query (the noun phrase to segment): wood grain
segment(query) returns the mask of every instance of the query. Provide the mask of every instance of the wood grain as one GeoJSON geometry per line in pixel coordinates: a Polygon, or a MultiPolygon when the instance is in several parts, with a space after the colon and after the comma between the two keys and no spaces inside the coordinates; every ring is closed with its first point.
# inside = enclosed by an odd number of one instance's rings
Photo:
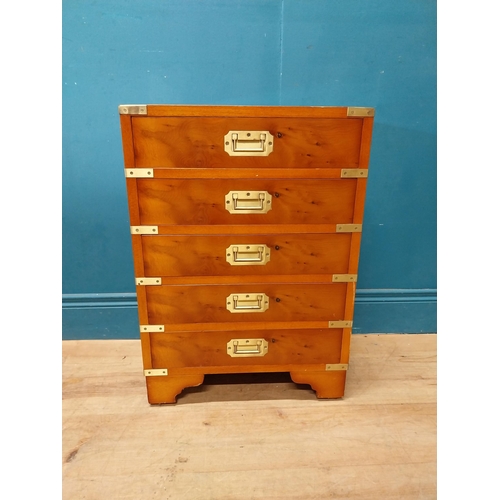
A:
{"type": "Polygon", "coordinates": [[[260,283],[332,283],[332,274],[287,275],[257,274],[249,275],[215,276],[160,276],[164,285],[185,285],[189,284],[193,285],[210,284],[229,284],[260,283]]]}
{"type": "Polygon", "coordinates": [[[335,224],[352,222],[357,179],[339,179],[328,181],[321,179],[179,179],[136,179],[139,197],[140,223],[146,225],[180,224],[211,225],[227,224],[231,225],[284,224],[335,224]],[[245,214],[231,213],[227,210],[225,196],[232,191],[245,192],[252,191],[267,192],[272,196],[271,209],[266,213],[245,214]]]}
{"type": "MultiPolygon", "coordinates": [[[[327,364],[339,362],[342,333],[340,329],[320,329],[316,330],[295,330],[291,332],[280,330],[271,330],[260,332],[249,331],[231,332],[184,332],[150,333],[153,368],[202,367],[232,367],[239,366],[243,367],[242,371],[252,366],[259,367],[257,371],[265,371],[265,365],[282,365],[282,371],[289,371],[289,365],[312,364],[327,364]],[[231,357],[227,350],[227,343],[235,339],[256,339],[266,340],[269,346],[264,356],[242,357],[231,357]]],[[[218,373],[215,369],[211,373],[218,373]]]]}
{"type": "MultiPolygon", "coordinates": [[[[354,320],[354,313],[355,299],[356,289],[357,283],[348,283],[346,290],[345,304],[344,319],[352,321],[354,320]]],[[[352,328],[344,328],[343,333],[340,362],[343,363],[348,363],[350,355],[350,344],[352,336],[352,328]]]]}
{"type": "Polygon", "coordinates": [[[202,384],[204,380],[204,374],[200,373],[185,374],[178,376],[169,373],[168,377],[147,377],[146,382],[148,402],[151,404],[172,404],[176,403],[176,398],[185,388],[198,386],[202,384]]]}
{"type": "MultiPolygon", "coordinates": [[[[342,173],[353,167],[333,168],[302,168],[298,167],[293,169],[287,168],[248,169],[234,168],[175,168],[172,167],[168,168],[154,168],[152,178],[161,179],[235,179],[342,179],[342,173]]],[[[135,169],[135,175],[140,174],[140,170],[135,169]]]]}
{"type": "Polygon", "coordinates": [[[136,286],[136,290],[138,306],[138,315],[140,324],[148,324],[148,310],[147,297],[146,288],[143,286],[136,286]]]}
{"type": "Polygon", "coordinates": [[[229,499],[329,500],[333,498],[356,500],[430,500],[436,497],[436,335],[353,335],[352,354],[343,400],[318,400],[309,386],[293,384],[288,376],[273,374],[207,376],[203,385],[184,390],[175,406],[151,407],[146,400],[145,380],[142,374],[141,348],[138,340],[63,341],[62,483],[64,500],[145,499],[158,498],[186,500],[229,499]]]}
{"type": "MultiPolygon", "coordinates": [[[[180,235],[172,236],[141,236],[145,276],[212,276],[216,278],[222,276],[240,276],[328,274],[331,283],[331,275],[335,273],[347,273],[351,238],[351,233],[341,233],[337,234],[287,234],[235,235],[191,236],[180,235]],[[237,259],[246,258],[243,253],[248,245],[259,245],[264,249],[262,259],[268,252],[269,260],[266,264],[238,265],[231,264],[227,259],[234,259],[233,247],[238,246],[237,259]]],[[[249,257],[258,259],[260,254],[253,252],[249,257]]]]}
{"type": "Polygon", "coordinates": [[[146,286],[149,324],[166,324],[177,323],[190,324],[215,322],[230,323],[288,321],[328,321],[336,319],[343,319],[345,301],[346,283],[323,284],[297,284],[261,283],[263,284],[204,285],[146,286]],[[268,298],[268,309],[262,312],[240,313],[232,313],[226,307],[228,297],[232,294],[237,294],[241,302],[245,301],[246,294],[266,294],[268,298]]]}
{"type": "Polygon", "coordinates": [[[125,115],[120,115],[120,126],[122,138],[122,147],[124,163],[125,168],[135,168],[135,161],[133,141],[132,122],[132,117],[125,115]]]}
{"type": "MultiPolygon", "coordinates": [[[[272,322],[268,321],[248,321],[236,323],[221,322],[199,323],[166,323],[163,330],[170,332],[185,332],[192,331],[213,332],[230,330],[235,332],[239,332],[251,330],[255,332],[260,332],[271,329],[282,330],[313,329],[329,328],[329,322],[324,320],[322,321],[276,321],[272,322]]],[[[144,324],[154,324],[146,321],[144,324]]]]}
{"type": "Polygon", "coordinates": [[[359,163],[359,153],[361,138],[362,120],[312,118],[252,117],[152,117],[139,117],[132,117],[135,163],[136,167],[219,168],[243,168],[258,169],[262,168],[347,167],[356,167],[359,163]],[[267,131],[274,137],[273,151],[267,156],[230,156],[224,149],[224,137],[230,131],[267,131]]]}
{"type": "Polygon", "coordinates": [[[347,107],[315,106],[253,106],[233,105],[229,106],[219,105],[186,105],[164,104],[152,104],[148,106],[148,116],[170,116],[174,117],[183,116],[192,117],[201,116],[208,117],[212,116],[219,117],[223,116],[228,117],[300,117],[333,118],[339,118],[354,119],[352,118],[347,118],[347,107]]]}
{"type": "Polygon", "coordinates": [[[321,234],[336,233],[336,224],[262,224],[244,225],[240,224],[220,225],[201,225],[190,224],[186,225],[158,225],[158,234],[163,235],[227,235],[268,234],[272,233],[277,234],[321,234]]]}
{"type": "Polygon", "coordinates": [[[316,392],[316,396],[320,399],[335,399],[343,397],[345,391],[346,371],[323,371],[290,371],[291,379],[298,384],[308,384],[316,392]]]}

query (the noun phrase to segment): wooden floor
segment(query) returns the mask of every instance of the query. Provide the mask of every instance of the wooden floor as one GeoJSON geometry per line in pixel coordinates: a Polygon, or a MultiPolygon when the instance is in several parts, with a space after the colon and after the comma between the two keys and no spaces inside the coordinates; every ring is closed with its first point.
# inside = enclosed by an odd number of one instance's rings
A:
{"type": "Polygon", "coordinates": [[[183,391],[176,405],[151,406],[147,403],[139,340],[63,341],[63,500],[182,499],[194,500],[259,499],[307,500],[312,499],[407,500],[436,498],[436,335],[353,335],[345,398],[341,400],[317,400],[310,387],[294,385],[286,374],[217,376],[207,377],[205,385],[183,391]]]}

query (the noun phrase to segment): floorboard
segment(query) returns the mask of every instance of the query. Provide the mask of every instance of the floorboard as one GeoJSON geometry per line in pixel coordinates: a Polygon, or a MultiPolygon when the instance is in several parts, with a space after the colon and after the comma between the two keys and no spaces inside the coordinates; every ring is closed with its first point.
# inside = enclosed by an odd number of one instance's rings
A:
{"type": "Polygon", "coordinates": [[[341,400],[318,400],[309,386],[293,384],[287,374],[219,375],[207,376],[202,386],[184,390],[176,405],[151,406],[147,403],[139,340],[63,341],[63,433],[62,468],[64,500],[154,499],[227,500],[389,499],[436,499],[436,334],[353,335],[345,398],[341,400]]]}

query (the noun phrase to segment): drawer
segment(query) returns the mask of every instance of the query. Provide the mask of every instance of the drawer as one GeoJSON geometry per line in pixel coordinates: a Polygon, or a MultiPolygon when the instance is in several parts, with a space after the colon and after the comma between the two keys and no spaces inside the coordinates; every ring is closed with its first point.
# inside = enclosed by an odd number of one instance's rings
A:
{"type": "Polygon", "coordinates": [[[342,338],[342,329],[310,329],[285,332],[281,330],[224,332],[174,332],[150,334],[152,368],[166,368],[171,369],[189,367],[204,367],[262,365],[315,364],[339,363],[342,338]]]}
{"type": "Polygon", "coordinates": [[[158,235],[141,237],[145,276],[218,276],[328,274],[347,273],[352,233],[339,233],[337,234],[282,234],[201,236],[183,235],[162,236],[158,235]]]}
{"type": "Polygon", "coordinates": [[[156,325],[211,323],[321,321],[342,320],[344,316],[346,297],[347,283],[317,284],[292,284],[262,283],[260,284],[213,285],[170,285],[146,286],[147,310],[148,324],[156,325]]]}
{"type": "Polygon", "coordinates": [[[361,141],[362,120],[357,119],[323,118],[293,118],[181,117],[159,117],[137,116],[132,118],[132,128],[135,163],[135,167],[160,167],[205,168],[210,167],[273,168],[322,167],[356,168],[359,164],[359,153],[361,141]],[[262,148],[268,148],[271,140],[273,150],[266,156],[231,156],[225,149],[234,147],[236,151],[248,149],[257,150],[261,147],[260,132],[264,132],[265,140],[262,144],[262,148]],[[228,141],[226,136],[231,131],[251,133],[252,141],[244,141],[246,133],[239,135],[236,142],[228,141]],[[254,132],[258,133],[253,141],[254,132]]]}
{"type": "Polygon", "coordinates": [[[317,179],[136,179],[137,187],[140,225],[178,225],[257,224],[331,224],[352,222],[357,179],[337,179],[331,180],[317,179]]]}

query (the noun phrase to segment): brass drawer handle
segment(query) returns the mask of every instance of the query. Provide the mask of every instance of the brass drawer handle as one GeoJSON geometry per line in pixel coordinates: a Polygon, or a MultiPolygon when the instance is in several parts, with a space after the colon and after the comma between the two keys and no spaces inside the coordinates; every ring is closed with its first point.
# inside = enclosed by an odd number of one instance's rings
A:
{"type": "Polygon", "coordinates": [[[253,293],[251,294],[231,294],[226,299],[226,309],[232,313],[253,313],[266,311],[269,307],[269,299],[267,295],[263,293],[253,293]]]}
{"type": "Polygon", "coordinates": [[[229,356],[234,357],[251,357],[264,356],[268,351],[268,342],[264,339],[231,339],[227,344],[227,352],[229,356]]]}
{"type": "Polygon", "coordinates": [[[229,131],[224,137],[224,150],[231,156],[268,156],[273,150],[273,137],[269,131],[229,131]]]}
{"type": "Polygon", "coordinates": [[[231,265],[265,265],[270,259],[270,249],[265,245],[232,245],[226,249],[226,261],[231,265]]]}
{"type": "Polygon", "coordinates": [[[272,196],[266,191],[230,191],[225,197],[225,204],[226,210],[233,214],[238,213],[244,214],[255,213],[267,213],[272,207],[272,196]]]}

